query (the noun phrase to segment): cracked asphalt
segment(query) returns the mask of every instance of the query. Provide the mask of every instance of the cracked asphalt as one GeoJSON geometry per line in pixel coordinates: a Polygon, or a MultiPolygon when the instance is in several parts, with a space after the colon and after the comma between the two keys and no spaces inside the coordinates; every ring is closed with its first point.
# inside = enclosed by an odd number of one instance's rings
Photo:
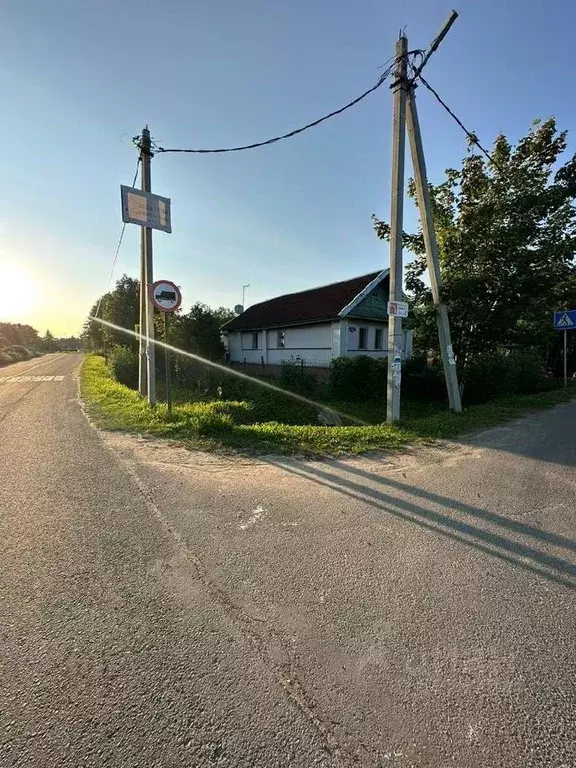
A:
{"type": "Polygon", "coordinates": [[[20,768],[120,766],[124,768],[196,767],[349,766],[420,768],[576,767],[576,403],[459,442],[401,455],[315,462],[269,457],[259,460],[210,456],[152,440],[94,430],[78,403],[76,377],[80,355],[55,355],[0,370],[0,767],[20,768]]]}

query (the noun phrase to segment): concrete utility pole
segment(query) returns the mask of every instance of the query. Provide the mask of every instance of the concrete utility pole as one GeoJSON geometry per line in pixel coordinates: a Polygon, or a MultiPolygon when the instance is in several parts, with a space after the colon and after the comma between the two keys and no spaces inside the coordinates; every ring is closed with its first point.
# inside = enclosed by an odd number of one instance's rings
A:
{"type": "Polygon", "coordinates": [[[447,307],[441,300],[441,277],[437,241],[435,233],[425,160],[415,97],[414,84],[409,87],[407,99],[407,127],[414,171],[417,202],[419,211],[434,304],[436,309],[439,338],[450,409],[461,413],[462,408],[455,361],[452,345],[447,307]]]}
{"type": "MultiPolygon", "coordinates": [[[[146,392],[140,391],[143,395],[147,394],[148,402],[152,405],[156,403],[154,327],[154,307],[149,295],[149,289],[153,282],[153,256],[152,229],[148,227],[141,227],[141,284],[140,307],[140,334],[145,329],[146,337],[145,352],[146,372],[145,379],[147,384],[146,392]]],[[[142,158],[142,180],[141,189],[145,192],[151,192],[151,145],[150,132],[147,126],[142,131],[140,147],[142,158]]],[[[140,380],[142,383],[144,357],[141,345],[140,352],[140,380]]]]}
{"type": "MultiPolygon", "coordinates": [[[[389,301],[403,301],[403,271],[402,250],[405,150],[405,138],[407,87],[407,38],[401,35],[396,45],[396,67],[393,86],[394,98],[392,172],[391,197],[389,301]]],[[[403,339],[401,318],[397,316],[388,316],[388,360],[387,383],[387,422],[397,421],[400,417],[401,374],[403,339]]]]}

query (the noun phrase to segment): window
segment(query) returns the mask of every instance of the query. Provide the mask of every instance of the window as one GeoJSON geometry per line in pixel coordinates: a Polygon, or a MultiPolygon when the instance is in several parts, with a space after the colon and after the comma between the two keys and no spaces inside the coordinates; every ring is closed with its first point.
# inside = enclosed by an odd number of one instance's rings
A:
{"type": "Polygon", "coordinates": [[[377,351],[382,349],[382,330],[381,328],[377,328],[375,330],[374,347],[377,351]]]}
{"type": "Polygon", "coordinates": [[[362,326],[359,330],[359,335],[358,348],[361,350],[367,350],[367,341],[368,329],[362,326]]]}
{"type": "Polygon", "coordinates": [[[285,346],[285,334],[283,331],[279,330],[277,332],[277,348],[284,348],[285,346]]]}
{"type": "Polygon", "coordinates": [[[256,332],[252,332],[252,347],[253,351],[258,349],[258,337],[259,335],[257,331],[256,332]]]}

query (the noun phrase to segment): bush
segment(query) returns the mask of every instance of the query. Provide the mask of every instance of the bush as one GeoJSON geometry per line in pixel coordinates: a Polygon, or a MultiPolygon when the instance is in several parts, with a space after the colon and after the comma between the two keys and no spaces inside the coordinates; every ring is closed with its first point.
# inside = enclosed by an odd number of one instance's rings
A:
{"type": "Polygon", "coordinates": [[[108,357],[108,364],[114,379],[120,383],[132,389],[138,389],[138,380],[139,370],[138,352],[128,347],[118,346],[113,348],[108,357]]]}
{"type": "Polygon", "coordinates": [[[299,393],[309,395],[315,392],[318,386],[317,378],[304,366],[304,361],[300,358],[291,358],[293,359],[281,362],[281,375],[280,380],[283,386],[286,388],[299,393]]]}
{"type": "Polygon", "coordinates": [[[423,400],[431,402],[445,402],[447,397],[444,373],[442,366],[428,366],[426,360],[422,358],[410,359],[403,364],[402,379],[402,395],[411,400],[423,400]]]}
{"type": "Polygon", "coordinates": [[[363,355],[355,357],[339,357],[332,361],[330,369],[330,385],[332,396],[339,400],[352,402],[380,400],[386,398],[387,380],[387,358],[373,358],[363,355]]]}
{"type": "Polygon", "coordinates": [[[543,391],[554,386],[553,380],[548,376],[542,359],[530,352],[500,350],[493,352],[487,352],[476,355],[468,360],[463,375],[463,399],[466,404],[483,403],[500,396],[515,394],[530,394],[543,391]]]}

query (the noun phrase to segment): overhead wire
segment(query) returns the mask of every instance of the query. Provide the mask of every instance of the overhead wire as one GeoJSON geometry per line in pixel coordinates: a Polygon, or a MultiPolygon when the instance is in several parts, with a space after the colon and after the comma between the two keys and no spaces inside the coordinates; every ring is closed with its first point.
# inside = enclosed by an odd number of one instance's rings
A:
{"type": "Polygon", "coordinates": [[[420,72],[417,79],[429,90],[444,109],[454,120],[466,135],[472,144],[478,147],[478,148],[496,168],[501,171],[503,170],[494,159],[490,153],[480,142],[476,134],[468,129],[432,86],[427,81],[420,72]]]}
{"type": "MultiPolygon", "coordinates": [[[[303,126],[278,136],[265,140],[244,145],[224,148],[204,149],[165,148],[161,146],[155,145],[154,150],[159,153],[215,154],[220,153],[238,152],[266,146],[293,137],[330,119],[346,111],[360,102],[383,85],[392,72],[396,65],[397,57],[393,56],[383,66],[389,65],[378,79],[376,84],[342,107],[327,114],[303,126]]],[[[420,49],[407,52],[406,56],[421,53],[420,49]]]]}
{"type": "MultiPolygon", "coordinates": [[[[108,289],[111,283],[115,269],[120,250],[124,237],[126,226],[126,222],[123,223],[113,258],[110,272],[104,293],[99,297],[96,309],[94,313],[94,317],[97,317],[101,306],[102,300],[108,289]]],[[[134,187],[138,178],[140,165],[142,157],[141,153],[138,155],[135,173],[132,182],[131,187],[134,187]]]]}

